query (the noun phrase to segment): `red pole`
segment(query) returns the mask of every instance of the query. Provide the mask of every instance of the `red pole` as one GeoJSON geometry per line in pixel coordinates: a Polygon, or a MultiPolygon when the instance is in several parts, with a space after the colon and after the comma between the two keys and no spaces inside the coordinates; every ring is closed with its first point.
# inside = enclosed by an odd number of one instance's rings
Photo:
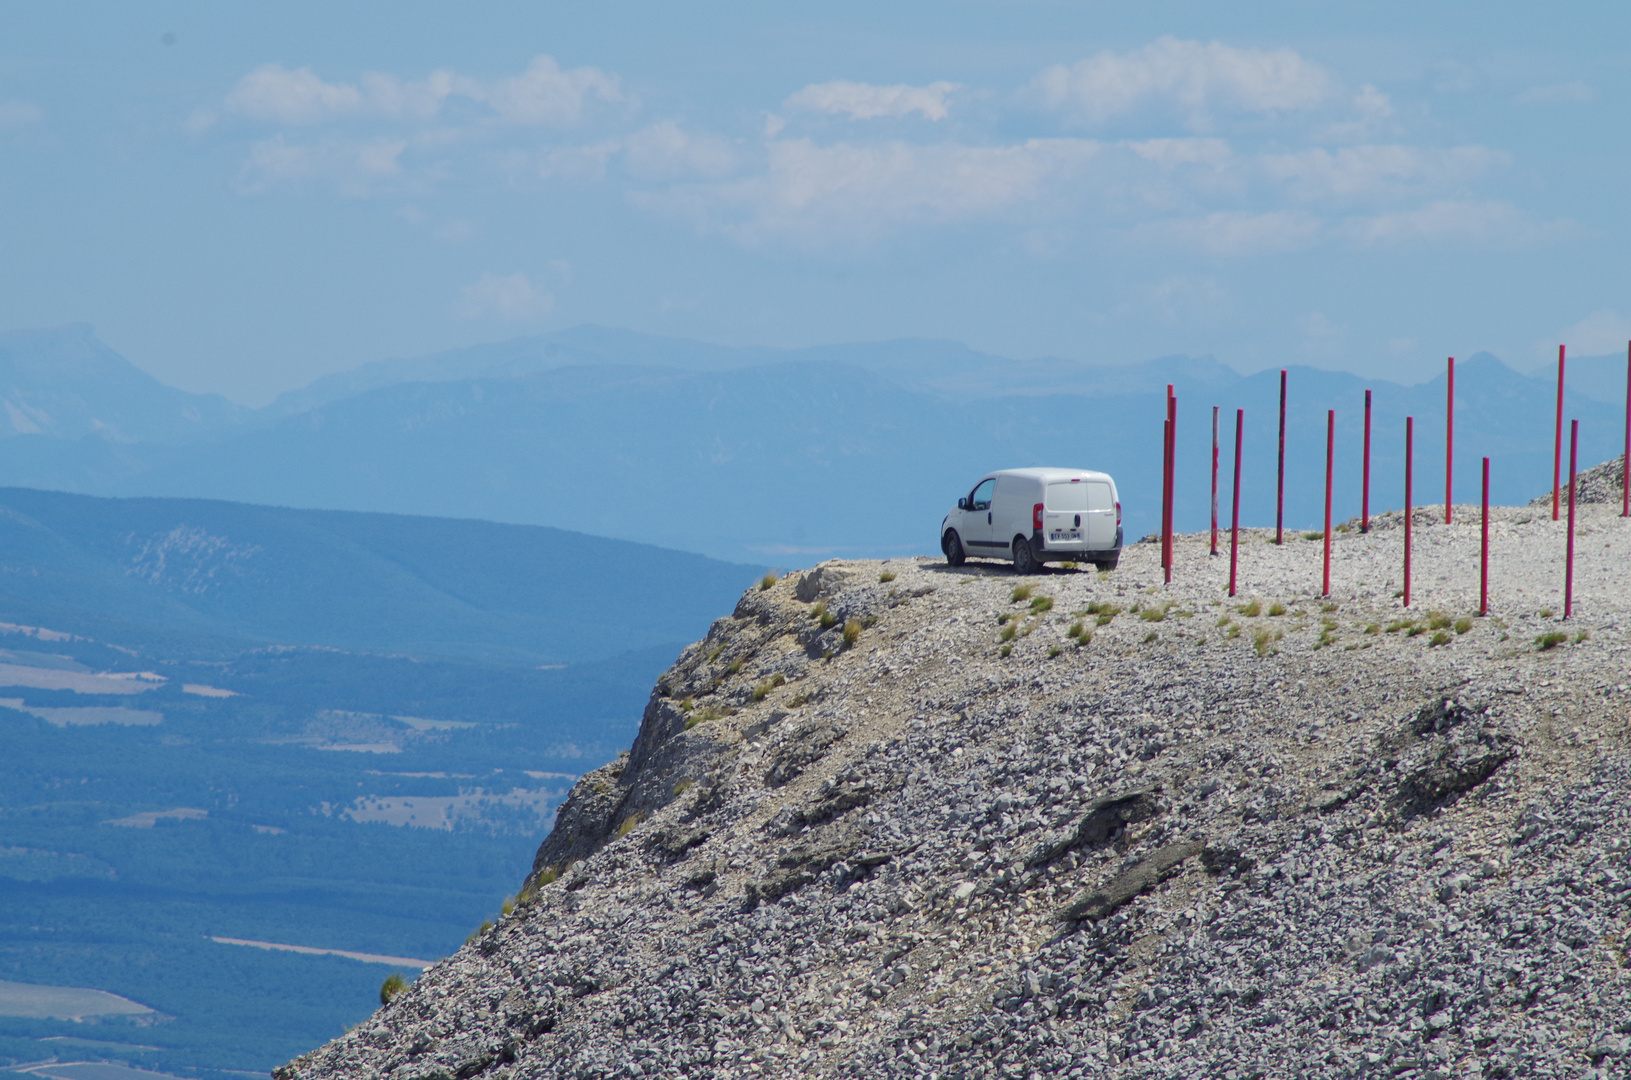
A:
{"type": "Polygon", "coordinates": [[[1454,357],[1449,357],[1448,362],[1447,416],[1446,436],[1445,523],[1450,525],[1452,520],[1453,453],[1454,407],[1454,394],[1455,376],[1454,357]]]}
{"type": "Polygon", "coordinates": [[[1559,517],[1559,506],[1563,408],[1565,357],[1564,346],[1560,344],[1558,354],[1558,371],[1556,405],[1556,417],[1554,447],[1554,482],[1552,494],[1552,517],[1555,522],[1559,517]]]}
{"type": "Polygon", "coordinates": [[[1165,581],[1170,581],[1169,559],[1170,555],[1168,532],[1170,489],[1170,453],[1171,447],[1170,432],[1171,424],[1170,419],[1164,419],[1163,426],[1162,502],[1160,528],[1161,538],[1161,564],[1165,581]]]}
{"type": "Polygon", "coordinates": [[[1411,599],[1412,492],[1413,422],[1413,417],[1407,417],[1406,426],[1405,481],[1404,529],[1404,573],[1403,596],[1404,606],[1409,608],[1411,599]]]}
{"type": "Polygon", "coordinates": [[[1172,408],[1174,393],[1173,384],[1167,384],[1166,415],[1163,432],[1163,502],[1161,527],[1162,537],[1162,564],[1165,581],[1170,582],[1170,573],[1172,553],[1171,538],[1173,479],[1173,459],[1174,441],[1172,435],[1172,408]]]}
{"type": "Polygon", "coordinates": [[[1241,462],[1243,438],[1243,409],[1237,409],[1237,421],[1233,476],[1230,571],[1229,595],[1233,597],[1236,592],[1236,582],[1239,518],[1241,462]]]}
{"type": "Polygon", "coordinates": [[[1165,581],[1170,584],[1174,560],[1175,483],[1176,463],[1176,398],[1174,394],[1168,401],[1169,421],[1168,433],[1169,445],[1168,461],[1167,562],[1165,581]]]}
{"type": "Polygon", "coordinates": [[[1370,479],[1371,437],[1371,418],[1372,392],[1367,388],[1365,395],[1363,451],[1362,512],[1362,520],[1361,533],[1368,533],[1368,510],[1370,479]]]}
{"type": "Polygon", "coordinates": [[[1480,600],[1479,615],[1487,615],[1489,536],[1489,457],[1484,457],[1482,463],[1481,535],[1480,568],[1480,600]]]}
{"type": "Polygon", "coordinates": [[[1212,556],[1217,555],[1218,537],[1218,471],[1219,449],[1219,407],[1214,406],[1212,420],[1211,488],[1211,529],[1210,552],[1212,556]]]}
{"type": "Polygon", "coordinates": [[[1627,394],[1624,449],[1622,459],[1622,517],[1631,517],[1631,344],[1628,344],[1627,383],[1627,394]]]}
{"type": "Polygon", "coordinates": [[[1334,410],[1328,410],[1327,455],[1324,513],[1324,553],[1322,595],[1328,596],[1330,592],[1330,571],[1332,532],[1331,527],[1332,483],[1334,452],[1334,410]]]}
{"type": "Polygon", "coordinates": [[[1280,387],[1277,492],[1276,527],[1276,545],[1283,543],[1283,499],[1285,456],[1285,430],[1287,375],[1286,369],[1280,371],[1280,387]]]}
{"type": "Polygon", "coordinates": [[[1578,430],[1578,420],[1572,420],[1571,424],[1567,544],[1564,619],[1570,618],[1572,614],[1572,586],[1574,569],[1576,480],[1578,430]]]}

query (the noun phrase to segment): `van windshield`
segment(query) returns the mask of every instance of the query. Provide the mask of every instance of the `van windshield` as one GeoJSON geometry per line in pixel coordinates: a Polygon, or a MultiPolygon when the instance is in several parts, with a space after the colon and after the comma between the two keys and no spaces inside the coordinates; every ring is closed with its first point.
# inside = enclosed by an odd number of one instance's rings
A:
{"type": "Polygon", "coordinates": [[[1046,508],[1051,511],[1073,513],[1086,512],[1089,508],[1088,485],[1085,481],[1048,483],[1046,490],[1046,508]]]}

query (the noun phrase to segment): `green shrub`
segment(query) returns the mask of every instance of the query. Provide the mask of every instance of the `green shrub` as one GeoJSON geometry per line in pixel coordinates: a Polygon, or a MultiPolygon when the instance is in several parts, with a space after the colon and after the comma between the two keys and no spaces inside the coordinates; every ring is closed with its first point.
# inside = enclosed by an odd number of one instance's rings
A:
{"type": "Polygon", "coordinates": [[[800,693],[787,702],[788,706],[792,708],[799,708],[807,704],[811,696],[807,693],[800,693]]]}
{"type": "Polygon", "coordinates": [[[1391,634],[1403,630],[1408,630],[1414,626],[1413,620],[1403,619],[1390,623],[1386,628],[1386,632],[1391,634]]]}
{"type": "Polygon", "coordinates": [[[1324,535],[1323,532],[1315,531],[1310,531],[1303,534],[1304,538],[1311,541],[1322,540],[1324,535]]]}
{"type": "Polygon", "coordinates": [[[999,641],[1006,642],[1012,641],[1015,636],[1019,625],[1015,622],[1009,622],[1004,625],[999,634],[999,641]]]}
{"type": "Polygon", "coordinates": [[[1156,631],[1151,630],[1142,641],[1146,644],[1156,641],[1158,636],[1156,631]]]}
{"type": "Polygon", "coordinates": [[[1547,651],[1568,640],[1568,635],[1560,632],[1547,632],[1536,637],[1535,643],[1538,647],[1538,651],[1547,651]]]}
{"type": "Polygon", "coordinates": [[[1464,634],[1470,631],[1472,627],[1472,619],[1464,617],[1458,620],[1453,624],[1453,628],[1458,635],[1464,634]]]}
{"type": "Polygon", "coordinates": [[[1250,617],[1256,617],[1260,615],[1262,611],[1261,603],[1256,599],[1254,599],[1248,603],[1237,607],[1238,613],[1250,617]]]}
{"type": "Polygon", "coordinates": [[[1278,602],[1273,602],[1268,610],[1269,617],[1277,617],[1285,615],[1287,610],[1284,605],[1278,602]]]}
{"type": "Polygon", "coordinates": [[[1429,641],[1429,646],[1437,646],[1449,644],[1453,639],[1452,635],[1441,629],[1434,633],[1432,637],[1429,641]]]}
{"type": "Polygon", "coordinates": [[[1000,627],[1011,620],[1016,619],[1017,615],[1013,613],[1004,613],[998,615],[997,622],[1000,627]]]}
{"type": "Polygon", "coordinates": [[[845,623],[842,630],[842,638],[845,648],[851,648],[858,642],[863,630],[862,622],[852,618],[845,623]]]}
{"type": "Polygon", "coordinates": [[[1368,635],[1378,635],[1381,631],[1381,625],[1378,623],[1372,623],[1367,626],[1364,632],[1368,635]]]}
{"type": "Polygon", "coordinates": [[[1273,634],[1265,628],[1255,632],[1253,636],[1253,646],[1258,656],[1268,656],[1274,638],[1273,634]]]}
{"type": "Polygon", "coordinates": [[[1033,614],[1043,614],[1052,610],[1054,603],[1053,597],[1041,596],[1031,600],[1030,609],[1033,614]]]}
{"type": "Polygon", "coordinates": [[[888,571],[880,572],[879,579],[879,583],[888,583],[894,581],[897,576],[893,573],[888,571]]]}
{"type": "Polygon", "coordinates": [[[785,678],[782,674],[778,673],[769,678],[761,681],[754,689],[752,693],[752,699],[757,702],[763,700],[772,690],[785,684],[785,678]]]}
{"type": "Polygon", "coordinates": [[[760,591],[765,591],[773,587],[777,580],[777,576],[773,572],[765,574],[761,579],[758,586],[760,591]]]}
{"type": "Polygon", "coordinates": [[[1054,658],[1060,655],[1064,651],[1062,647],[1058,646],[1053,646],[1049,648],[1047,655],[1050,658],[1054,658]]]}
{"type": "Polygon", "coordinates": [[[1067,630],[1067,635],[1073,638],[1080,638],[1086,631],[1082,621],[1078,620],[1067,630]]]}
{"type": "Polygon", "coordinates": [[[1320,608],[1321,612],[1326,614],[1333,613],[1339,610],[1339,605],[1335,603],[1325,603],[1320,608]]]}
{"type": "Polygon", "coordinates": [[[1161,607],[1153,607],[1144,609],[1139,612],[1139,619],[1150,622],[1160,622],[1165,620],[1166,616],[1166,609],[1161,607]]]}
{"type": "Polygon", "coordinates": [[[1012,643],[1008,644],[1004,644],[999,650],[999,656],[1006,657],[1010,655],[1012,651],[1012,643]]]}
{"type": "Polygon", "coordinates": [[[398,995],[408,988],[409,984],[406,978],[401,973],[392,973],[382,983],[379,995],[381,1005],[388,1005],[398,995]]]}
{"type": "Polygon", "coordinates": [[[1226,633],[1226,637],[1230,639],[1239,638],[1241,631],[1241,626],[1238,624],[1231,624],[1226,633]]]}
{"type": "Polygon", "coordinates": [[[1021,585],[1014,588],[1011,593],[1010,598],[1011,602],[1017,602],[1030,599],[1034,591],[1034,587],[1030,585],[1021,585]]]}
{"type": "Polygon", "coordinates": [[[1441,611],[1428,611],[1427,616],[1428,629],[1441,630],[1450,627],[1452,623],[1452,619],[1448,614],[1441,611]]]}

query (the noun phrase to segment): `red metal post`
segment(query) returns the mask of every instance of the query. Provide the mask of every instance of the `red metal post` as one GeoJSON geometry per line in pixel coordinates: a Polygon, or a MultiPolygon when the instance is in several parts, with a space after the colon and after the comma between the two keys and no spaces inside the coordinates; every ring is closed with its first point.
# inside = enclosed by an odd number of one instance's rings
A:
{"type": "Polygon", "coordinates": [[[1451,524],[1453,499],[1453,450],[1455,373],[1454,358],[1450,356],[1448,364],[1447,413],[1446,440],[1445,512],[1445,524],[1451,524]]]}
{"type": "Polygon", "coordinates": [[[1243,409],[1237,409],[1237,420],[1233,476],[1230,572],[1229,594],[1232,598],[1236,592],[1236,583],[1239,519],[1241,463],[1243,439],[1243,409]]]}
{"type": "Polygon", "coordinates": [[[1170,419],[1163,419],[1162,499],[1160,522],[1161,550],[1161,564],[1165,581],[1170,581],[1169,559],[1170,555],[1168,532],[1170,489],[1170,459],[1171,443],[1170,434],[1171,424],[1170,419]]]}
{"type": "Polygon", "coordinates": [[[1214,405],[1212,419],[1211,489],[1211,522],[1210,555],[1217,556],[1218,538],[1218,471],[1219,449],[1219,407],[1214,405]]]}
{"type": "Polygon", "coordinates": [[[1413,417],[1406,418],[1405,481],[1404,522],[1404,565],[1403,606],[1409,608],[1411,601],[1412,484],[1413,432],[1413,417]]]}
{"type": "Polygon", "coordinates": [[[1571,420],[1571,427],[1567,540],[1564,620],[1572,616],[1572,586],[1573,580],[1576,518],[1575,510],[1576,502],[1576,479],[1578,432],[1578,420],[1571,420]]]}
{"type": "Polygon", "coordinates": [[[1324,549],[1322,595],[1328,596],[1330,592],[1330,572],[1332,533],[1331,521],[1333,464],[1334,458],[1334,410],[1328,410],[1327,453],[1324,511],[1324,549]]]}
{"type": "Polygon", "coordinates": [[[1168,401],[1169,423],[1167,549],[1167,564],[1166,581],[1170,584],[1175,556],[1175,487],[1176,465],[1176,397],[1174,394],[1168,401]]]}
{"type": "Polygon", "coordinates": [[[1370,481],[1372,392],[1368,388],[1365,393],[1364,428],[1363,443],[1362,518],[1361,533],[1368,533],[1368,510],[1370,481]]]}
{"type": "Polygon", "coordinates": [[[1487,614],[1489,537],[1489,457],[1484,457],[1482,461],[1481,532],[1480,567],[1480,601],[1479,612],[1481,616],[1487,614]]]}
{"type": "Polygon", "coordinates": [[[1559,509],[1562,432],[1565,359],[1565,347],[1560,344],[1558,354],[1555,437],[1554,442],[1554,481],[1552,493],[1552,517],[1555,522],[1559,517],[1559,509]]]}
{"type": "Polygon", "coordinates": [[[1624,447],[1622,459],[1622,517],[1631,517],[1631,343],[1628,343],[1626,416],[1625,425],[1624,447]]]}
{"type": "Polygon", "coordinates": [[[1283,500],[1285,457],[1285,441],[1287,382],[1287,372],[1283,368],[1280,373],[1280,386],[1277,491],[1276,535],[1275,544],[1280,545],[1283,541],[1283,500]]]}

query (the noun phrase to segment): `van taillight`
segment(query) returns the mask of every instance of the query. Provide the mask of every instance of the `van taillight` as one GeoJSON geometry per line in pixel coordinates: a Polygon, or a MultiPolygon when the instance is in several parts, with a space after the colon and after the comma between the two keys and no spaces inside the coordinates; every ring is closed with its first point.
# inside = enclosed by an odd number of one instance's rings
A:
{"type": "Polygon", "coordinates": [[[1119,501],[1115,503],[1116,513],[1116,524],[1118,528],[1122,525],[1122,514],[1121,505],[1119,501]]]}
{"type": "Polygon", "coordinates": [[[1039,532],[1043,529],[1043,514],[1044,504],[1038,503],[1033,505],[1033,530],[1039,532]]]}

